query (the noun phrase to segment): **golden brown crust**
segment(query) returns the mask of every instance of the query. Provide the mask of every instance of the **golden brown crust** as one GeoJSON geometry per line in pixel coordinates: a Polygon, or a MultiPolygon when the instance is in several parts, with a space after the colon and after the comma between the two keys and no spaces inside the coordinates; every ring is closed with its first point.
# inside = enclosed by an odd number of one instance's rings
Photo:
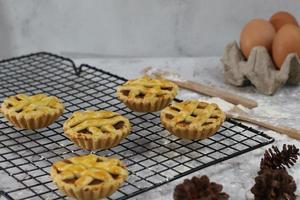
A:
{"type": "Polygon", "coordinates": [[[124,117],[117,113],[109,111],[101,110],[103,111],[83,111],[75,112],[64,124],[64,131],[67,136],[76,144],[82,148],[90,150],[101,149],[106,149],[110,148],[119,144],[121,140],[125,138],[129,134],[131,130],[131,126],[128,119],[124,117]]]}
{"type": "Polygon", "coordinates": [[[158,111],[162,109],[168,105],[175,97],[177,93],[178,87],[177,85],[170,81],[161,79],[152,79],[148,77],[144,77],[128,81],[117,89],[117,95],[120,100],[123,101],[126,106],[132,110],[138,112],[153,112],[158,111]]]}
{"type": "Polygon", "coordinates": [[[110,158],[98,156],[93,154],[91,154],[71,158],[54,163],[51,168],[50,174],[53,181],[67,196],[75,198],[79,200],[96,200],[107,197],[114,193],[127,178],[128,176],[128,172],[124,164],[119,160],[114,158],[110,158]]]}
{"type": "Polygon", "coordinates": [[[190,100],[188,101],[184,101],[180,103],[175,103],[163,109],[160,116],[161,122],[167,130],[178,137],[187,139],[196,140],[204,139],[209,137],[217,132],[217,131],[225,120],[226,117],[224,112],[215,104],[211,104],[204,102],[200,102],[196,100],[190,100]]]}
{"type": "Polygon", "coordinates": [[[57,97],[52,96],[48,96],[44,94],[38,94],[31,96],[24,94],[16,94],[18,95],[8,97],[4,100],[1,106],[1,111],[6,118],[15,126],[20,128],[29,129],[36,129],[46,127],[54,122],[60,116],[61,116],[64,110],[64,107],[57,97]]]}

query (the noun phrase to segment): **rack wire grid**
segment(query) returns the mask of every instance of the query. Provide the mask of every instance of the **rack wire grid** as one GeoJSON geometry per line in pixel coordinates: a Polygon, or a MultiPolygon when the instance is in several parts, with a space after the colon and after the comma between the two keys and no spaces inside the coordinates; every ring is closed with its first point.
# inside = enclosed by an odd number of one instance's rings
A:
{"type": "Polygon", "coordinates": [[[119,190],[107,199],[124,200],[206,167],[255,149],[273,142],[273,138],[233,120],[225,121],[218,133],[207,139],[199,141],[182,140],[168,133],[160,123],[159,113],[137,113],[130,110],[116,98],[116,87],[126,81],[126,79],[85,64],[77,68],[71,59],[44,52],[42,52],[0,61],[0,102],[6,97],[20,93],[34,94],[43,93],[56,96],[62,100],[65,107],[65,112],[57,121],[48,127],[36,130],[23,130],[15,128],[2,116],[0,122],[0,173],[4,173],[10,178],[2,183],[3,190],[0,194],[8,199],[62,199],[66,198],[51,181],[49,170],[52,164],[56,161],[74,156],[90,153],[89,151],[83,150],[73,144],[63,133],[62,127],[65,120],[75,111],[87,109],[105,109],[117,112],[129,118],[133,128],[132,133],[117,146],[108,150],[92,152],[98,155],[107,156],[115,156],[126,163],[130,174],[128,179],[119,190]]]}

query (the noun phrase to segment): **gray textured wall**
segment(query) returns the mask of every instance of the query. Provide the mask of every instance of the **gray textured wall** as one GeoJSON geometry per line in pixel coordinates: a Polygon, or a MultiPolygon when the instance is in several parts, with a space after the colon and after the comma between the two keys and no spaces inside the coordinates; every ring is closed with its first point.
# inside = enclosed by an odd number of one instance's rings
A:
{"type": "Polygon", "coordinates": [[[208,56],[222,55],[225,44],[238,38],[241,27],[250,19],[256,17],[268,18],[275,10],[287,10],[293,13],[300,21],[300,0],[192,0],[72,0],[52,0],[44,1],[36,0],[10,1],[0,0],[0,58],[7,57],[42,50],[73,55],[122,56],[208,56]]]}

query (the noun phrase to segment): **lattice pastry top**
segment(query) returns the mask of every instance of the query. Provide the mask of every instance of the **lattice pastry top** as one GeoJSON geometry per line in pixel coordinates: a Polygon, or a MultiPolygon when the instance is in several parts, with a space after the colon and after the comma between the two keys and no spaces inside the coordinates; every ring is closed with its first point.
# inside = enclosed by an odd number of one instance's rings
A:
{"type": "Polygon", "coordinates": [[[111,135],[115,135],[122,134],[129,131],[130,127],[129,120],[117,113],[109,111],[102,110],[100,111],[79,111],[74,113],[64,124],[64,131],[71,134],[84,135],[89,136],[96,139],[103,137],[108,137],[111,135]]]}
{"type": "Polygon", "coordinates": [[[109,188],[117,185],[118,186],[125,181],[128,176],[128,172],[124,164],[119,160],[114,158],[110,158],[98,156],[93,154],[89,154],[91,155],[86,155],[75,157],[70,158],[57,162],[52,165],[51,172],[51,176],[56,184],[60,185],[65,184],[73,186],[79,189],[90,189],[95,187],[97,188],[101,187],[109,189],[109,188]]]}
{"type": "Polygon", "coordinates": [[[25,94],[16,94],[18,95],[8,97],[4,100],[1,106],[1,111],[7,115],[11,115],[11,114],[19,116],[27,115],[38,117],[36,116],[45,115],[52,115],[58,113],[62,113],[64,109],[64,107],[57,97],[53,96],[48,96],[44,94],[38,94],[30,96],[25,94]]]}
{"type": "Polygon", "coordinates": [[[189,139],[194,140],[204,139],[212,135],[217,132],[221,125],[224,121],[226,117],[224,112],[220,110],[217,104],[211,104],[204,102],[200,102],[196,100],[190,100],[177,103],[175,103],[169,106],[162,110],[160,117],[161,117],[161,121],[164,126],[168,130],[173,134],[181,138],[189,139]]]}
{"type": "Polygon", "coordinates": [[[120,86],[117,91],[119,98],[123,100],[126,99],[134,99],[138,101],[152,101],[158,98],[170,98],[168,97],[174,98],[177,92],[178,86],[172,82],[167,80],[161,79],[153,79],[149,77],[145,76],[145,77],[127,81],[124,85],[120,86]]]}
{"type": "Polygon", "coordinates": [[[225,118],[225,114],[219,109],[218,105],[213,103],[211,104],[204,102],[200,102],[196,100],[192,100],[186,101],[180,103],[176,103],[171,105],[167,107],[162,111],[161,115],[164,119],[168,120],[168,123],[173,126],[181,126],[195,128],[200,129],[206,126],[217,123],[221,121],[223,122],[225,118]]]}

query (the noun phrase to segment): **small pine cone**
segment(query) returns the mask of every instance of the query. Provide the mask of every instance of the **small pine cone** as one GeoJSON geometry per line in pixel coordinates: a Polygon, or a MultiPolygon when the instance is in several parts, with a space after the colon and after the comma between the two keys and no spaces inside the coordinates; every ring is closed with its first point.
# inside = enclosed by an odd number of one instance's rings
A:
{"type": "Polygon", "coordinates": [[[299,155],[300,157],[299,149],[294,146],[296,145],[289,145],[283,144],[283,149],[280,153],[279,149],[275,146],[271,146],[273,147],[265,151],[264,158],[261,159],[260,166],[260,170],[257,174],[262,174],[264,170],[273,169],[273,170],[278,169],[286,169],[286,167],[290,168],[292,166],[296,163],[299,155]]]}
{"type": "Polygon", "coordinates": [[[210,182],[208,177],[207,176],[203,176],[201,177],[193,177],[190,181],[189,179],[185,179],[183,183],[176,186],[174,194],[174,200],[227,200],[229,199],[229,195],[221,191],[223,189],[222,185],[212,182],[210,182]]]}
{"type": "Polygon", "coordinates": [[[295,194],[296,188],[296,184],[292,176],[289,175],[286,170],[282,169],[277,169],[279,170],[266,170],[261,174],[255,178],[255,185],[251,188],[251,192],[254,194],[255,200],[295,200],[296,198],[295,194]]]}

